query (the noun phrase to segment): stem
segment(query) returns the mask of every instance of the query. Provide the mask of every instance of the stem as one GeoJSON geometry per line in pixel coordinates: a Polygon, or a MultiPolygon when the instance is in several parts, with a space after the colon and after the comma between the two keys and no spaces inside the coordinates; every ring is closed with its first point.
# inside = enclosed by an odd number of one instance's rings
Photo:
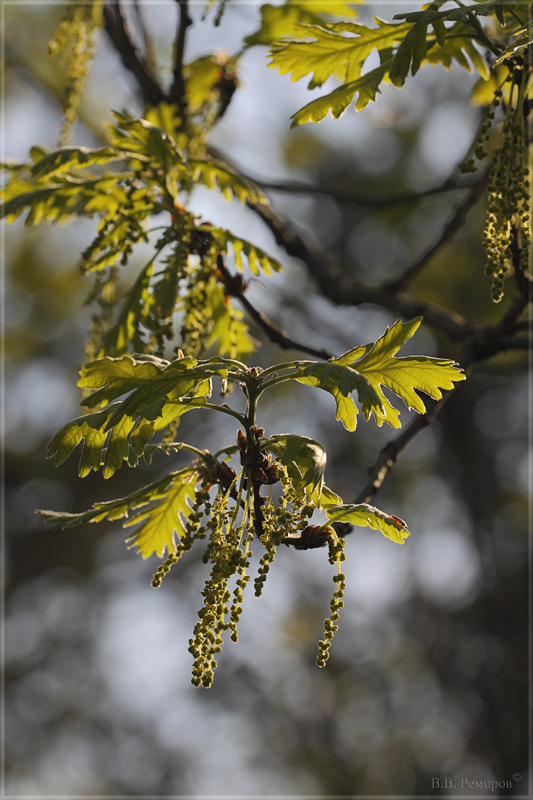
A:
{"type": "Polygon", "coordinates": [[[254,518],[253,525],[257,537],[260,541],[264,531],[263,527],[264,517],[262,510],[263,498],[261,495],[261,484],[256,481],[252,477],[252,483],[254,507],[254,518]]]}
{"type": "Polygon", "coordinates": [[[225,494],[225,498],[223,499],[227,500],[231,495],[232,490],[233,490],[238,479],[239,479],[240,476],[242,482],[242,477],[244,473],[244,470],[241,470],[235,477],[231,483],[225,494]]]}
{"type": "Polygon", "coordinates": [[[207,403],[200,405],[195,405],[193,401],[197,398],[193,398],[189,401],[185,400],[181,400],[179,404],[182,405],[191,405],[193,408],[214,410],[225,414],[230,415],[237,419],[241,425],[246,425],[245,417],[239,413],[229,408],[222,407],[215,404],[207,403]]]}
{"type": "Polygon", "coordinates": [[[497,56],[501,55],[501,51],[497,48],[489,37],[479,20],[475,14],[470,14],[467,18],[471,25],[475,28],[478,33],[480,41],[495,55],[497,56]]]}
{"type": "Polygon", "coordinates": [[[296,373],[291,374],[274,378],[270,381],[264,385],[263,390],[264,390],[281,383],[295,378],[300,374],[298,370],[296,373]]]}
{"type": "Polygon", "coordinates": [[[169,95],[169,99],[177,104],[182,113],[185,111],[187,103],[185,95],[185,84],[183,72],[183,63],[187,28],[193,23],[188,14],[188,0],[177,0],[179,7],[179,20],[175,46],[175,57],[173,73],[173,83],[169,95]]]}
{"type": "MultiPolygon", "coordinates": [[[[248,479],[246,497],[243,515],[241,528],[239,541],[238,546],[240,547],[245,528],[250,506],[251,484],[250,476],[248,474],[248,479]]],[[[245,558],[247,557],[249,549],[249,544],[247,540],[245,551],[245,558]]],[[[243,472],[244,475],[244,469],[243,472]]]]}
{"type": "MultiPolygon", "coordinates": [[[[227,535],[229,535],[234,528],[241,502],[242,493],[243,489],[245,476],[245,472],[244,467],[240,473],[240,483],[237,495],[234,513],[231,521],[230,528],[227,535]]],[[[232,486],[234,485],[239,475],[237,475],[234,482],[233,481],[232,486]]],[[[248,497],[248,489],[247,491],[247,499],[248,497]]],[[[230,492],[232,487],[230,487],[230,492]]],[[[242,538],[242,531],[241,536],[242,538]]],[[[245,510],[246,513],[246,507],[245,510]]]]}
{"type": "Polygon", "coordinates": [[[244,416],[237,412],[229,408],[225,408],[214,404],[206,403],[207,404],[197,407],[200,408],[204,408],[221,412],[234,417],[236,419],[242,424],[245,424],[245,420],[244,416]]]}
{"type": "Polygon", "coordinates": [[[253,447],[253,441],[251,436],[250,427],[255,424],[255,420],[258,396],[259,393],[253,390],[257,387],[248,385],[248,393],[249,397],[248,402],[248,411],[246,417],[246,424],[248,435],[248,446],[253,447]]]}
{"type": "Polygon", "coordinates": [[[177,451],[181,449],[185,449],[195,454],[204,460],[207,464],[212,465],[213,461],[213,456],[205,451],[200,450],[200,449],[188,444],[179,442],[180,443],[171,442],[167,443],[163,442],[156,446],[163,451],[167,448],[171,450],[175,449],[177,451]]]}
{"type": "Polygon", "coordinates": [[[222,448],[214,453],[214,458],[218,460],[219,457],[223,454],[230,456],[235,453],[239,451],[238,445],[233,445],[226,447],[222,448]]]}
{"type": "Polygon", "coordinates": [[[290,362],[286,362],[279,364],[277,364],[271,367],[264,369],[261,375],[264,379],[264,376],[281,371],[281,370],[295,368],[295,363],[304,364],[311,363],[307,361],[299,362],[292,361],[290,362]]]}

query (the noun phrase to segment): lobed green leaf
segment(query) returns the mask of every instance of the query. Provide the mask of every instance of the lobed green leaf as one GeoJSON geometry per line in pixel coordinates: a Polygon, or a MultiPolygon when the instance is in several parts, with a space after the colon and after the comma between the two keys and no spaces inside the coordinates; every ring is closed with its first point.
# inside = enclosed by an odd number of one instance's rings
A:
{"type": "Polygon", "coordinates": [[[297,40],[281,42],[274,46],[270,54],[272,59],[269,66],[278,69],[281,74],[291,73],[293,82],[313,72],[309,88],[320,86],[331,76],[337,77],[346,85],[360,78],[363,65],[370,54],[377,49],[380,53],[403,39],[410,29],[411,25],[389,23],[376,17],[377,29],[359,23],[349,22],[330,23],[323,26],[313,25],[298,25],[297,29],[314,39],[305,41],[297,40]]]}
{"type": "Polygon", "coordinates": [[[358,97],[356,104],[356,110],[363,110],[371,101],[375,101],[376,95],[380,91],[379,87],[387,72],[390,61],[385,64],[371,71],[355,81],[342,85],[330,93],[311,102],[292,115],[291,129],[308,122],[318,122],[325,118],[330,111],[335,120],[340,117],[352,102],[357,93],[358,97]]]}
{"type": "Polygon", "coordinates": [[[186,468],[174,474],[174,478],[167,488],[157,497],[158,501],[149,509],[136,512],[133,516],[124,523],[125,528],[141,523],[139,527],[130,535],[126,538],[129,548],[134,548],[146,559],[155,553],[160,559],[166,551],[170,554],[176,549],[176,542],[185,532],[185,526],[191,515],[192,511],[191,507],[195,497],[195,487],[197,472],[190,468],[186,468]]]}
{"type": "Polygon", "coordinates": [[[408,409],[412,409],[422,414],[426,407],[416,391],[420,391],[435,399],[440,399],[442,395],[441,389],[450,390],[454,388],[454,384],[465,379],[465,375],[453,361],[423,356],[394,357],[406,341],[413,336],[422,321],[422,316],[410,322],[404,323],[399,320],[383,334],[362,359],[352,365],[370,384],[378,396],[380,403],[376,404],[372,395],[367,395],[363,401],[363,412],[367,421],[373,412],[379,427],[385,422],[396,428],[400,428],[399,411],[393,407],[381,390],[381,386],[388,388],[404,401],[408,409]]]}
{"type": "Polygon", "coordinates": [[[166,549],[169,553],[175,551],[176,541],[185,531],[185,525],[191,514],[190,504],[195,497],[195,485],[198,474],[194,468],[185,468],[177,472],[173,472],[154,482],[124,497],[111,501],[94,503],[91,510],[80,513],[64,513],[42,510],[36,512],[44,521],[59,524],[66,528],[90,522],[128,518],[124,525],[125,528],[142,522],[139,528],[128,536],[126,540],[131,548],[135,546],[144,559],[155,553],[161,558],[166,549]],[[139,512],[135,510],[142,508],[152,503],[150,508],[139,512]],[[136,512],[133,517],[127,518],[132,510],[136,512]]]}
{"type": "Polygon", "coordinates": [[[351,6],[344,2],[338,2],[326,0],[290,0],[282,5],[265,4],[261,6],[261,24],[259,29],[253,34],[246,37],[244,41],[247,48],[257,45],[269,45],[276,40],[289,34],[293,35],[298,23],[322,25],[327,21],[326,16],[342,16],[347,17],[356,15],[356,11],[351,6]]]}
{"type": "Polygon", "coordinates": [[[209,225],[198,226],[198,230],[204,231],[210,234],[215,240],[221,249],[221,252],[227,252],[230,244],[233,250],[235,266],[241,273],[243,269],[243,263],[242,256],[245,255],[248,261],[248,265],[251,272],[256,275],[260,275],[260,268],[268,275],[274,272],[281,271],[283,268],[280,262],[270,256],[261,249],[248,241],[236,236],[227,230],[219,228],[215,228],[209,225]]]}
{"type": "Polygon", "coordinates": [[[260,344],[250,336],[248,326],[243,322],[244,314],[234,307],[230,299],[225,295],[223,287],[218,283],[214,281],[208,284],[206,302],[211,311],[211,328],[205,348],[215,346],[218,354],[232,358],[245,357],[254,351],[260,344]]]}
{"type": "Polygon", "coordinates": [[[268,203],[267,199],[253,182],[243,177],[227,165],[220,161],[191,159],[189,163],[192,171],[192,179],[195,183],[206,186],[210,189],[218,188],[226,199],[230,200],[235,196],[243,203],[248,201],[268,203]]]}
{"type": "Polygon", "coordinates": [[[388,388],[402,399],[408,408],[421,413],[425,413],[425,404],[416,392],[420,391],[435,399],[442,398],[441,389],[448,390],[453,389],[456,382],[464,380],[466,376],[453,361],[422,356],[394,357],[406,341],[413,336],[422,321],[421,317],[403,324],[400,319],[374,343],[352,349],[338,358],[333,358],[324,363],[314,362],[293,362],[282,366],[297,368],[299,374],[286,376],[287,378],[322,389],[333,395],[337,407],[336,416],[350,432],[355,430],[358,410],[351,395],[356,390],[366,421],[373,413],[379,427],[385,422],[396,428],[401,427],[399,412],[382,392],[381,386],[388,388]]]}
{"type": "Polygon", "coordinates": [[[334,507],[326,507],[327,518],[332,522],[348,522],[360,527],[367,527],[380,532],[387,538],[399,544],[403,544],[405,540],[410,534],[404,522],[397,517],[389,515],[379,509],[367,504],[353,504],[349,505],[341,505],[334,507]]]}

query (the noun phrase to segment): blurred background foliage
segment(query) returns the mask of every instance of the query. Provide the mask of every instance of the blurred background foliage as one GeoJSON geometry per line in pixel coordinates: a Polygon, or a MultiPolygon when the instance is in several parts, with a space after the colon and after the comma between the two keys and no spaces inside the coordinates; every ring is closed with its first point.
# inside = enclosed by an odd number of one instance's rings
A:
{"type": "MultiPolygon", "coordinates": [[[[6,521],[6,794],[30,796],[377,795],[484,794],[463,781],[510,780],[513,787],[493,794],[527,794],[527,486],[528,382],[526,355],[514,351],[485,363],[458,389],[436,421],[409,446],[382,489],[377,505],[406,519],[413,534],[401,550],[369,530],[358,530],[347,539],[347,600],[326,670],[315,667],[316,644],[329,603],[330,571],[323,551],[280,551],[262,597],[245,602],[239,645],[225,648],[213,689],[206,693],[190,686],[187,643],[200,601],[201,563],[194,555],[177,567],[157,592],[149,586],[154,566],[125,549],[120,527],[108,523],[69,531],[46,528],[34,514],[35,507],[79,511],[97,500],[123,495],[148,480],[143,468],[119,471],[108,485],[95,473],[80,481],[73,456],[57,470],[45,457],[46,440],[79,411],[75,382],[90,314],[81,304],[90,287],[77,268],[78,253],[92,237],[92,222],[27,229],[19,221],[6,233],[6,405],[5,446],[6,521]],[[457,789],[436,789],[448,777],[457,789]]],[[[478,123],[479,111],[468,103],[473,79],[463,71],[426,67],[400,91],[389,86],[372,108],[288,133],[288,116],[308,99],[305,87],[266,69],[266,48],[255,47],[239,63],[240,86],[210,141],[253,176],[302,181],[379,196],[426,189],[446,177],[465,155],[478,123]]],[[[274,209],[302,228],[349,273],[372,284],[398,274],[435,238],[458,196],[452,193],[376,211],[323,196],[271,192],[274,209]]],[[[321,297],[300,262],[287,257],[252,211],[198,189],[192,206],[205,217],[250,239],[283,261],[286,272],[250,286],[250,299],[295,337],[338,353],[379,336],[395,315],[373,306],[339,309],[321,297]]],[[[32,144],[55,146],[60,127],[61,71],[45,50],[62,13],[59,5],[6,5],[5,155],[25,159],[32,144]]],[[[329,455],[326,482],[348,500],[366,483],[366,471],[392,432],[361,423],[354,436],[333,421],[332,399],[285,384],[260,420],[267,430],[307,434],[323,442],[329,455]]],[[[483,275],[482,203],[469,214],[467,223],[416,281],[411,292],[485,323],[500,316],[483,275]]],[[[134,84],[102,32],[72,142],[95,146],[112,107],[143,112],[134,84]]],[[[259,5],[230,3],[219,28],[200,20],[203,5],[194,5],[188,60],[222,49],[232,52],[258,27],[259,5]]],[[[154,41],[154,58],[167,79],[176,4],[144,3],[141,9],[154,41]]],[[[233,426],[190,413],[182,424],[187,442],[213,450],[234,436],[233,426]]],[[[457,346],[423,326],[410,351],[457,358],[457,346]]],[[[283,355],[252,326],[252,334],[263,342],[256,363],[272,363],[283,355]]],[[[389,20],[398,6],[373,3],[359,10],[362,22],[374,14],[389,20]]],[[[155,469],[168,469],[170,462],[161,458],[155,469]]]]}

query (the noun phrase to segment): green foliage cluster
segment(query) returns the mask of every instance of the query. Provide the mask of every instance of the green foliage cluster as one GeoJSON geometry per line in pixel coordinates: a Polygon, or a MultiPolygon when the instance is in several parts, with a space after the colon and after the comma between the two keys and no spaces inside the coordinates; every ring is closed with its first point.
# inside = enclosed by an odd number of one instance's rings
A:
{"type": "MultiPolygon", "coordinates": [[[[389,399],[390,393],[421,415],[426,409],[420,393],[436,399],[466,377],[453,361],[422,356],[398,357],[399,349],[413,336],[422,320],[398,321],[378,339],[326,361],[291,360],[262,369],[244,363],[257,347],[235,302],[247,288],[244,272],[267,275],[282,268],[278,262],[252,244],[186,210],[191,191],[198,185],[251,204],[268,202],[253,183],[210,154],[205,136],[225,111],[236,88],[238,59],[217,53],[183,65],[184,98],[147,110],[143,118],[117,111],[104,148],[62,147],[50,153],[33,147],[29,163],[5,165],[11,175],[3,191],[1,215],[11,222],[26,213],[25,225],[65,222],[77,217],[97,218],[96,236],[81,256],[82,270],[95,276],[87,301],[96,306],[80,380],[85,413],[64,426],[50,441],[47,454],[59,465],[80,445],[79,477],[101,470],[107,480],[125,462],[131,467],[158,454],[171,456],[184,449],[195,456],[190,466],[171,472],[123,498],[97,503],[83,513],[39,512],[43,519],[69,527],[83,523],[122,519],[132,530],[126,542],[145,558],[166,556],[152,579],[157,588],[175,563],[199,541],[206,541],[202,560],[210,567],[203,592],[204,600],[189,648],[194,659],[192,683],[210,687],[225,631],[236,641],[254,541],[262,552],[254,585],[258,597],[281,543],[305,550],[327,546],[330,564],[337,564],[336,587],[316,663],[324,667],[339,617],[345,590],[343,523],[369,528],[401,545],[410,534],[404,521],[367,504],[346,503],[324,483],[326,452],[318,441],[288,433],[266,435],[258,420],[258,403],[273,387],[290,380],[329,393],[335,401],[337,419],[352,433],[359,415],[399,429],[399,411],[389,399]],[[180,417],[195,409],[233,417],[236,439],[215,453],[176,439],[180,417]],[[120,298],[120,265],[127,265],[140,242],[154,249],[124,295],[120,298]],[[245,393],[247,410],[240,412],[223,402],[235,388],[245,393]],[[165,223],[151,228],[153,218],[163,215],[165,223]],[[316,525],[315,512],[326,520],[316,525]]],[[[475,67],[489,83],[504,68],[504,90],[498,83],[474,156],[482,160],[487,154],[498,107],[505,112],[492,158],[486,243],[494,299],[498,301],[513,242],[520,249],[522,267],[527,265],[529,238],[526,123],[523,111],[531,101],[531,72],[522,53],[532,42],[531,26],[524,23],[525,0],[496,0],[449,9],[437,0],[418,13],[397,14],[393,23],[375,18],[375,28],[352,21],[356,10],[342,3],[288,1],[282,6],[263,5],[260,29],[245,40],[244,48],[271,44],[271,66],[297,80],[312,73],[310,88],[322,86],[331,76],[342,80],[341,86],[295,113],[292,126],[343,114],[356,95],[358,111],[374,100],[384,81],[399,87],[425,63],[475,67]],[[490,37],[478,18],[494,16],[501,28],[500,38],[490,37]],[[367,58],[377,50],[381,65],[364,73],[367,58]],[[301,38],[279,39],[289,33],[301,38]]],[[[73,122],[100,4],[71,5],[55,39],[55,49],[66,53],[69,90],[64,133],[73,122]]],[[[476,169],[472,159],[462,169],[476,169]]]]}
{"type": "MultiPolygon", "coordinates": [[[[533,41],[532,22],[526,23],[529,7],[526,0],[490,0],[473,5],[441,10],[445,0],[437,0],[418,12],[396,14],[393,18],[404,22],[387,22],[375,17],[376,28],[350,21],[311,23],[303,16],[292,25],[300,38],[274,42],[269,65],[296,81],[312,73],[308,89],[320,87],[331,77],[342,80],[341,86],[306,105],[292,116],[292,127],[322,120],[330,112],[335,119],[343,114],[357,95],[356,110],[360,111],[375,99],[384,81],[400,88],[410,74],[414,76],[425,63],[440,64],[449,70],[454,61],[469,72],[475,67],[482,81],[489,81],[500,64],[505,67],[504,83],[508,84],[504,104],[504,118],[500,127],[499,140],[493,152],[487,219],[484,237],[487,256],[486,274],[492,278],[492,299],[497,303],[503,298],[503,277],[508,274],[513,235],[518,237],[521,269],[527,269],[529,263],[531,218],[529,202],[528,139],[527,111],[533,99],[530,63],[523,52],[533,41]],[[506,49],[499,39],[489,38],[478,17],[495,16],[506,37],[517,37],[506,49]],[[366,60],[375,50],[379,54],[380,66],[361,74],[366,60]]],[[[475,155],[481,161],[489,155],[484,146],[490,138],[489,132],[503,93],[498,85],[481,131],[475,155]]],[[[473,157],[462,165],[462,172],[475,172],[473,157]]],[[[268,18],[272,15],[271,7],[265,7],[268,18]]]]}
{"type": "Polygon", "coordinates": [[[173,338],[172,318],[175,311],[183,311],[180,346],[193,354],[201,352],[203,347],[215,346],[218,352],[231,357],[246,356],[255,349],[239,311],[224,292],[224,285],[216,271],[216,257],[232,248],[236,268],[243,270],[243,255],[254,274],[282,269],[279,263],[251,244],[228,232],[205,223],[184,208],[179,199],[180,192],[189,193],[196,184],[221,191],[227,199],[237,197],[241,202],[265,200],[257,188],[225,165],[209,158],[191,158],[178,148],[172,135],[146,119],[134,119],[128,112],[115,113],[116,125],[109,127],[109,146],[97,149],[67,147],[48,153],[34,147],[34,163],[10,165],[13,177],[6,187],[0,213],[11,222],[26,211],[25,225],[35,225],[45,222],[64,222],[78,216],[99,217],[96,236],[82,255],[82,269],[87,273],[96,273],[95,283],[87,301],[100,306],[93,318],[93,326],[87,352],[88,357],[108,355],[116,356],[129,351],[163,352],[165,341],[173,338]],[[127,264],[137,244],[150,241],[151,228],[145,223],[164,211],[171,217],[155,244],[153,255],[140,272],[121,304],[118,315],[113,318],[119,272],[116,264],[127,264]],[[108,169],[97,174],[97,167],[108,169]]]}
{"type": "MultiPolygon", "coordinates": [[[[88,522],[125,518],[124,527],[139,525],[126,541],[144,557],[169,555],[154,576],[153,586],[158,586],[173,564],[199,540],[209,537],[203,560],[213,565],[204,590],[204,602],[190,648],[194,657],[193,684],[209,686],[224,633],[228,629],[236,642],[243,590],[249,580],[250,544],[255,535],[264,549],[254,590],[259,597],[279,545],[299,536],[298,547],[308,550],[329,543],[331,563],[343,560],[342,542],[330,523],[346,522],[373,529],[401,545],[409,533],[402,521],[366,504],[346,505],[324,482],[326,454],[320,442],[292,434],[277,434],[266,438],[264,429],[256,427],[258,399],[273,386],[291,380],[329,392],[335,399],[338,418],[349,432],[355,430],[358,410],[351,395],[355,393],[367,421],[373,414],[379,426],[385,422],[399,428],[398,411],[382,393],[382,385],[404,400],[407,406],[421,413],[426,409],[417,391],[439,398],[465,376],[452,361],[420,356],[396,357],[399,348],[414,334],[422,318],[409,323],[398,322],[376,342],[352,350],[326,362],[290,361],[262,370],[219,355],[202,361],[188,355],[169,361],[151,354],[106,356],[87,363],[80,373],[79,388],[93,391],[81,403],[93,411],[68,423],[48,444],[48,453],[59,465],[81,443],[80,477],[100,468],[107,479],[125,462],[134,467],[142,456],[149,464],[156,451],[167,455],[184,448],[197,456],[191,467],[175,472],[121,500],[95,504],[92,510],[76,514],[40,511],[41,518],[69,527],[88,522]],[[213,454],[173,439],[180,416],[196,408],[231,415],[239,425],[236,442],[213,454]],[[216,379],[226,393],[229,385],[240,386],[248,399],[246,414],[209,401],[216,379]],[[328,521],[320,527],[308,524],[315,511],[324,511],[328,521]],[[163,429],[171,430],[172,441],[150,442],[163,429]],[[233,455],[239,455],[239,472],[228,464],[233,455]],[[271,488],[279,484],[281,495],[276,502],[271,488]],[[236,577],[233,602],[228,585],[236,577]],[[210,488],[217,487],[217,497],[211,498],[210,488]]],[[[332,623],[325,636],[329,644],[336,627],[332,623]]],[[[325,665],[325,650],[320,650],[319,665],[325,665]]],[[[338,617],[338,604],[331,612],[338,617]]]]}

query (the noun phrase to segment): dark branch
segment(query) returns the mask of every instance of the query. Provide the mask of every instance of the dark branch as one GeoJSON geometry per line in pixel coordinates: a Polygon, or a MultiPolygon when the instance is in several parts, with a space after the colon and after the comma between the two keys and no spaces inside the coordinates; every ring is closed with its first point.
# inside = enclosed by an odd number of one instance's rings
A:
{"type": "Polygon", "coordinates": [[[459,203],[446,223],[440,235],[405,272],[401,276],[386,283],[382,288],[394,292],[400,291],[406,288],[407,284],[425,267],[444,244],[451,240],[466,221],[466,217],[471,208],[476,204],[485,188],[488,176],[486,172],[482,179],[478,181],[463,200],[459,203]]]}
{"type": "Polygon", "coordinates": [[[153,50],[153,45],[145,24],[141,7],[139,0],[133,0],[133,5],[138,26],[142,39],[145,55],[145,61],[150,72],[152,72],[154,63],[153,50]]]}
{"type": "Polygon", "coordinates": [[[260,216],[273,233],[277,243],[290,255],[301,259],[306,265],[310,274],[315,278],[324,296],[337,305],[351,305],[356,306],[366,303],[377,304],[411,318],[422,315],[428,325],[445,333],[454,341],[462,340],[478,327],[456,313],[445,310],[426,302],[399,295],[381,287],[367,287],[357,282],[342,272],[338,265],[323,254],[292,227],[291,227],[268,206],[264,204],[247,204],[260,216]]]}
{"type": "MultiPolygon", "coordinates": [[[[501,321],[497,325],[481,327],[453,313],[399,293],[399,287],[390,286],[365,287],[343,273],[337,265],[321,253],[297,231],[278,216],[266,205],[249,203],[250,207],[261,217],[273,233],[277,242],[290,255],[300,258],[306,265],[310,274],[316,279],[324,295],[338,305],[358,305],[366,302],[375,303],[410,316],[422,315],[429,325],[444,332],[452,339],[463,343],[463,357],[461,361],[466,373],[470,374],[476,364],[506,350],[528,349],[529,343],[526,337],[513,336],[517,325],[524,329],[524,323],[516,323],[528,304],[531,292],[531,279],[518,268],[520,254],[515,243],[513,250],[513,259],[519,292],[501,321]]],[[[425,414],[418,417],[399,436],[384,447],[370,471],[369,480],[356,498],[355,503],[368,503],[380,489],[386,477],[403,451],[418,433],[429,426],[441,410],[453,392],[449,391],[425,414]]],[[[477,200],[484,186],[485,175],[455,211],[438,240],[403,277],[412,277],[429,259],[461,226],[468,211],[477,200]]],[[[283,540],[288,545],[298,545],[301,537],[295,536],[283,540]]],[[[351,532],[353,526],[345,525],[339,533],[343,536],[351,532]]]]}
{"type": "Polygon", "coordinates": [[[403,205],[417,202],[426,198],[449,192],[467,189],[478,183],[480,179],[460,184],[451,178],[436,187],[420,192],[412,192],[390,197],[376,198],[346,190],[312,184],[307,184],[294,181],[287,181],[273,182],[249,177],[253,182],[263,190],[297,194],[318,194],[327,196],[341,203],[349,203],[366,208],[377,209],[385,208],[396,205],[403,205]]]}
{"type": "Polygon", "coordinates": [[[182,111],[186,107],[185,84],[183,70],[184,53],[187,28],[193,23],[188,13],[188,0],[176,0],[179,6],[179,19],[175,45],[175,52],[173,74],[173,83],[168,95],[168,100],[177,104],[182,111]]]}
{"type": "Polygon", "coordinates": [[[217,259],[217,266],[225,286],[227,294],[236,298],[265,332],[269,339],[284,350],[298,350],[321,359],[327,360],[334,356],[323,349],[317,349],[307,345],[297,342],[289,337],[276,325],[255,308],[244,295],[242,282],[238,276],[234,276],[230,274],[225,265],[223,257],[220,254],[217,259]]]}
{"type": "Polygon", "coordinates": [[[529,349],[531,345],[531,340],[528,338],[524,338],[508,336],[509,337],[501,336],[498,342],[498,352],[502,351],[516,349],[529,349]]]}
{"type": "Polygon", "coordinates": [[[383,447],[374,465],[370,468],[368,482],[355,499],[356,504],[370,502],[380,489],[387,475],[409,443],[415,438],[417,434],[428,427],[440,411],[453,392],[448,390],[443,396],[433,407],[430,411],[414,419],[396,439],[392,440],[383,447]]]}
{"type": "Polygon", "coordinates": [[[123,16],[117,0],[111,5],[105,5],[103,10],[105,29],[121,58],[123,64],[135,77],[145,103],[151,106],[157,105],[165,100],[165,94],[152,74],[146,62],[132,42],[123,16]]]}
{"type": "MultiPolygon", "coordinates": [[[[369,471],[369,481],[356,498],[355,503],[367,503],[379,490],[388,473],[392,468],[400,455],[417,434],[429,426],[440,412],[454,390],[444,393],[442,398],[437,402],[429,412],[414,419],[401,435],[387,444],[381,451],[374,465],[369,471]]],[[[489,326],[471,335],[470,340],[465,341],[464,356],[461,360],[466,376],[469,376],[477,364],[501,352],[512,349],[527,349],[531,343],[525,338],[508,336],[505,332],[508,326],[512,324],[513,314],[520,313],[519,308],[520,304],[515,302],[512,306],[512,313],[508,313],[502,322],[494,326],[489,326]]]]}
{"type": "Polygon", "coordinates": [[[230,164],[239,174],[256,184],[260,189],[295,194],[318,194],[330,197],[337,201],[351,203],[363,207],[377,209],[417,202],[426,198],[453,191],[464,190],[485,182],[487,176],[483,175],[473,180],[461,182],[454,176],[448,178],[436,187],[420,192],[410,192],[390,197],[373,197],[348,190],[288,180],[284,181],[270,181],[250,176],[221,152],[211,147],[211,151],[216,158],[230,164]]]}

